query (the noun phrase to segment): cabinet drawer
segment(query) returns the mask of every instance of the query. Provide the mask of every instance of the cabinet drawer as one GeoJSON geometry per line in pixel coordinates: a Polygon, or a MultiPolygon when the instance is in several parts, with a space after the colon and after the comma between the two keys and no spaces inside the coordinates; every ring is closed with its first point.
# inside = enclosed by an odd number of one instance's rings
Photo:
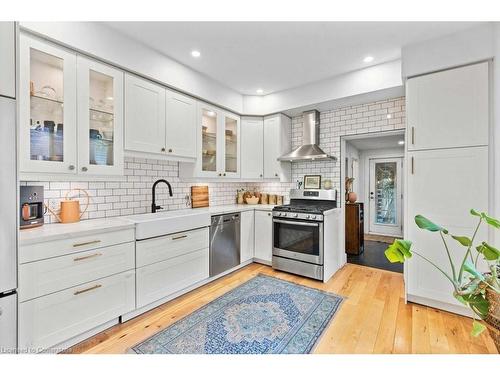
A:
{"type": "Polygon", "coordinates": [[[169,259],[189,253],[198,250],[206,248],[209,246],[209,232],[208,228],[202,228],[200,229],[183,232],[157,238],[140,241],[136,241],[136,247],[137,267],[140,267],[169,259]]]}
{"type": "Polygon", "coordinates": [[[135,230],[131,228],[122,230],[82,236],[77,236],[65,239],[38,243],[29,245],[21,246],[19,253],[19,263],[25,263],[70,254],[87,250],[91,250],[123,243],[135,241],[135,230]]]}
{"type": "Polygon", "coordinates": [[[190,286],[209,277],[209,251],[206,247],[205,249],[200,250],[137,269],[137,307],[140,308],[190,286]]]}
{"type": "Polygon", "coordinates": [[[135,268],[135,263],[134,242],[130,242],[109,247],[86,251],[60,257],[48,259],[40,261],[22,264],[19,269],[19,297],[21,302],[98,279],[135,268]]]}
{"type": "Polygon", "coordinates": [[[19,347],[23,349],[29,348],[46,349],[63,342],[118,317],[135,309],[135,271],[128,271],[99,280],[25,302],[19,304],[19,347]]]}

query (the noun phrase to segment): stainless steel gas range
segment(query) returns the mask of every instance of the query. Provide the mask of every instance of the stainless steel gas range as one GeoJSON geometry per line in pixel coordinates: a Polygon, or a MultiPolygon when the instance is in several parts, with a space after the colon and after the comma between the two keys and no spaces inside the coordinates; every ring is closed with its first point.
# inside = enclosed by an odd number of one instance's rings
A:
{"type": "Polygon", "coordinates": [[[274,269],[280,270],[320,280],[324,277],[324,261],[325,249],[330,249],[330,244],[325,243],[325,229],[325,215],[337,207],[337,194],[335,190],[310,190],[292,189],[290,193],[290,204],[274,207],[273,212],[273,250],[272,265],[274,269]]]}

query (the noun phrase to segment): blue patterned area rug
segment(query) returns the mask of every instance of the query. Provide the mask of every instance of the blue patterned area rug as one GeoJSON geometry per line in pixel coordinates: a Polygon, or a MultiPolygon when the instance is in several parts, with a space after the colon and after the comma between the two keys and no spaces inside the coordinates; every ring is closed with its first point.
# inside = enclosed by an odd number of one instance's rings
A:
{"type": "Polygon", "coordinates": [[[278,354],[282,353],[297,354],[310,353],[323,332],[335,314],[342,302],[342,297],[268,276],[258,275],[175,323],[131,349],[130,353],[151,354],[278,354]]]}

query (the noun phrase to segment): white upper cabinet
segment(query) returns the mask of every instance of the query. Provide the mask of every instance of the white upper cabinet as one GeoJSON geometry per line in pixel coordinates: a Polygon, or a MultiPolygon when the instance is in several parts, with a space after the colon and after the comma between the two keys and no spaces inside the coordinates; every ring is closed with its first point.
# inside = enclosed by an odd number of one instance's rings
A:
{"type": "Polygon", "coordinates": [[[77,108],[76,95],[77,91],[76,78],[76,55],[66,50],[22,34],[20,38],[20,90],[19,94],[20,116],[19,127],[20,149],[20,171],[35,173],[77,173],[77,108]]]}
{"type": "Polygon", "coordinates": [[[264,172],[264,122],[262,118],[242,118],[241,123],[241,175],[242,179],[262,179],[264,172]]]}
{"type": "Polygon", "coordinates": [[[241,142],[240,129],[240,117],[214,106],[201,102],[197,102],[197,124],[196,128],[197,136],[197,140],[196,159],[194,163],[180,163],[180,176],[184,178],[218,178],[227,179],[240,177],[240,146],[241,142]]]}
{"type": "Polygon", "coordinates": [[[278,179],[282,182],[288,182],[291,178],[291,162],[281,162],[276,160],[282,155],[290,151],[291,149],[291,120],[286,115],[278,114],[264,118],[264,178],[269,179],[278,179]]]}
{"type": "Polygon", "coordinates": [[[165,154],[166,150],[165,143],[166,119],[166,88],[146,80],[127,74],[125,76],[125,150],[157,154],[165,154]]]}
{"type": "Polygon", "coordinates": [[[175,92],[170,90],[166,90],[166,150],[167,154],[181,157],[196,158],[196,101],[192,98],[175,92]]]}
{"type": "Polygon", "coordinates": [[[15,89],[15,75],[16,71],[15,64],[15,22],[5,22],[1,21],[0,26],[0,96],[5,96],[14,98],[16,96],[15,89]]]}
{"type": "Polygon", "coordinates": [[[77,60],[78,114],[78,161],[79,173],[117,175],[123,175],[123,72],[78,55],[77,60]]]}
{"type": "Polygon", "coordinates": [[[435,73],[409,79],[406,85],[407,99],[407,130],[408,150],[415,150],[488,145],[489,105],[489,81],[488,62],[477,64],[435,73]]]}

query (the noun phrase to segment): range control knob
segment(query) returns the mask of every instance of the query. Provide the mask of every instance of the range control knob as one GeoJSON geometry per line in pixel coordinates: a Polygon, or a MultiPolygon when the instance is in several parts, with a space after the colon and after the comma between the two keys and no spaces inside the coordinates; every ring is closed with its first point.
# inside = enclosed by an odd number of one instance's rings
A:
{"type": "Polygon", "coordinates": [[[305,217],[305,219],[309,219],[311,217],[308,213],[305,217]]]}
{"type": "Polygon", "coordinates": [[[282,213],[282,214],[283,217],[287,217],[288,216],[287,213],[282,213]]]}
{"type": "Polygon", "coordinates": [[[283,214],[279,212],[278,213],[277,211],[276,216],[280,216],[283,214]]]}
{"type": "Polygon", "coordinates": [[[292,215],[294,216],[293,217],[297,218],[298,216],[298,214],[296,213],[292,215]]]}
{"type": "Polygon", "coordinates": [[[310,219],[311,218],[313,220],[317,219],[316,218],[316,215],[311,215],[310,219]]]}

